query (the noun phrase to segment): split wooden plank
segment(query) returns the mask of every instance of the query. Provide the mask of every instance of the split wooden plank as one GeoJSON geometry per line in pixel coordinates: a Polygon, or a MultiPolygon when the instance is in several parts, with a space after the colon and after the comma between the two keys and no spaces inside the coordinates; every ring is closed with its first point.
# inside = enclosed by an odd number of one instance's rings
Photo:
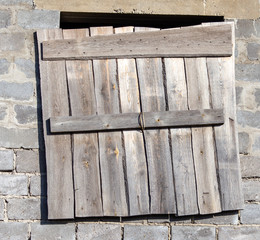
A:
{"type": "MultiPolygon", "coordinates": [[[[123,163],[124,153],[122,143],[122,136],[121,132],[111,132],[107,133],[98,133],[99,140],[100,162],[102,189],[103,210],[104,216],[124,216],[128,215],[128,209],[126,192],[123,163]]],[[[97,114],[106,114],[119,113],[119,98],[117,78],[117,73],[116,60],[94,60],[93,63],[95,90],[97,105],[97,114]]],[[[93,27],[90,31],[91,36],[98,35],[113,34],[113,27],[101,27],[97,28],[93,27]]]]}
{"type": "MultiPolygon", "coordinates": [[[[49,128],[47,121],[50,117],[55,116],[69,115],[69,107],[67,87],[65,64],[65,61],[59,61],[53,62],[41,61],[41,56],[40,59],[41,87],[42,102],[43,121],[46,155],[47,171],[48,219],[67,219],[74,218],[74,196],[73,181],[72,164],[71,141],[71,135],[50,135],[49,128]]],[[[39,48],[39,54],[41,54],[41,43],[46,40],[51,39],[62,39],[62,30],[57,29],[55,30],[39,30],[37,33],[39,48]]]]}
{"type": "MultiPolygon", "coordinates": [[[[56,117],[50,118],[50,128],[52,133],[63,132],[82,132],[105,131],[112,131],[142,129],[178,127],[200,126],[219,125],[224,123],[223,109],[202,109],[200,110],[188,110],[172,111],[150,112],[142,112],[142,116],[137,112],[132,112],[122,111],[128,113],[117,114],[95,115],[88,116],[64,117],[56,117]],[[142,125],[141,120],[145,123],[142,125]]],[[[129,96],[129,92],[122,96],[125,98],[129,96]]]]}
{"type": "MultiPolygon", "coordinates": [[[[175,196],[174,192],[173,173],[171,156],[168,135],[168,129],[162,130],[148,130],[144,131],[145,143],[148,164],[150,195],[151,200],[150,211],[151,214],[163,214],[176,213],[175,196]]],[[[166,111],[166,105],[163,78],[162,60],[159,58],[155,58],[151,59],[137,59],[137,66],[140,89],[142,111],[166,111]]],[[[154,31],[154,29],[144,28],[135,28],[135,31],[154,31]]]]}
{"type": "MultiPolygon", "coordinates": [[[[196,178],[194,168],[194,163],[192,150],[191,131],[190,127],[185,129],[171,129],[172,152],[173,166],[174,172],[175,188],[177,211],[178,216],[198,214],[197,194],[196,185],[196,178]]],[[[164,60],[166,77],[167,81],[167,90],[168,102],[169,110],[181,111],[188,110],[188,102],[187,87],[185,75],[184,61],[181,57],[180,59],[165,58],[164,60]]]]}
{"type": "Polygon", "coordinates": [[[230,26],[226,24],[225,26],[191,27],[187,27],[179,29],[173,29],[160,31],[131,33],[123,33],[119,35],[114,35],[90,37],[83,40],[72,40],[50,41],[42,43],[44,44],[43,60],[75,59],[96,59],[119,58],[126,58],[165,57],[187,57],[210,56],[231,56],[232,52],[230,26]]]}
{"type": "MultiPolygon", "coordinates": [[[[144,215],[149,214],[149,199],[148,178],[146,157],[145,152],[143,135],[141,131],[123,131],[125,147],[126,159],[127,178],[129,198],[129,215],[144,215]]],[[[117,59],[118,69],[118,77],[119,81],[120,97],[121,107],[122,113],[136,113],[140,112],[140,100],[138,80],[137,75],[136,68],[136,64],[134,59],[117,59]]],[[[115,34],[129,32],[133,32],[133,27],[125,27],[121,28],[115,28],[115,34]]],[[[123,125],[125,126],[129,126],[129,120],[123,125]]],[[[113,120],[117,121],[118,120],[118,116],[113,120]]],[[[135,119],[138,120],[138,117],[135,119]]],[[[115,122],[113,121],[110,124],[115,122]]]]}
{"type": "MultiPolygon", "coordinates": [[[[207,214],[219,212],[221,211],[221,207],[219,189],[216,170],[216,157],[214,140],[212,127],[204,127],[202,128],[192,128],[192,139],[194,159],[197,185],[197,193],[199,209],[200,214],[207,214]]],[[[188,104],[190,109],[201,108],[210,108],[210,97],[208,76],[205,58],[191,58],[189,59],[185,59],[186,74],[188,87],[188,104]]]]}
{"type": "MultiPolygon", "coordinates": [[[[98,139],[96,133],[92,133],[88,134],[73,134],[73,161],[74,167],[73,167],[75,190],[75,217],[103,216],[101,193],[99,158],[98,139]]],[[[69,96],[72,116],[80,116],[96,114],[96,104],[94,88],[94,83],[92,65],[92,61],[66,61],[66,66],[69,90],[69,96]]],[[[89,29],[77,29],[75,30],[63,30],[64,39],[81,39],[84,37],[89,36],[89,29]]]]}

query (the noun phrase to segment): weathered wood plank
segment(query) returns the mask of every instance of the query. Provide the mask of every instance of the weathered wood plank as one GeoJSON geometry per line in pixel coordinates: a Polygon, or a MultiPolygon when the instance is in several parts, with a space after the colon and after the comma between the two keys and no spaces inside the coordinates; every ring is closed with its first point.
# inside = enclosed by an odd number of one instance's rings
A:
{"type": "MultiPolygon", "coordinates": [[[[74,165],[73,170],[75,189],[75,216],[78,217],[99,216],[103,215],[101,195],[100,173],[99,166],[99,160],[98,139],[96,133],[92,133],[88,134],[73,134],[73,163],[74,165]]],[[[94,90],[94,85],[92,65],[92,61],[66,61],[66,66],[69,90],[70,103],[72,116],[79,116],[96,114],[96,104],[94,90]]],[[[64,39],[80,39],[89,35],[89,29],[78,29],[76,30],[63,30],[64,39]]]]}
{"type": "MultiPolygon", "coordinates": [[[[123,216],[128,215],[128,211],[126,191],[124,174],[123,163],[124,153],[121,132],[111,132],[107,133],[98,133],[99,141],[100,163],[102,187],[103,210],[105,216],[123,216]]],[[[106,114],[119,113],[119,103],[118,90],[117,75],[116,60],[94,60],[93,63],[95,90],[97,105],[97,114],[106,114]]],[[[92,27],[90,31],[91,36],[98,35],[113,34],[113,27],[104,27],[96,28],[92,27]]]]}
{"type": "MultiPolygon", "coordinates": [[[[168,129],[162,130],[148,130],[144,131],[145,142],[149,175],[150,197],[151,204],[150,207],[150,214],[159,214],[176,213],[175,199],[173,177],[172,161],[171,158],[170,147],[168,139],[168,129]]],[[[166,111],[166,105],[163,80],[162,60],[159,58],[155,58],[151,59],[137,59],[137,66],[140,89],[142,111],[166,111]]],[[[149,31],[154,31],[154,29],[144,28],[135,28],[135,32],[144,30],[149,31]]]]}
{"type": "MultiPolygon", "coordinates": [[[[192,128],[192,141],[196,175],[197,187],[197,193],[199,209],[200,214],[207,214],[219,212],[221,211],[220,197],[216,171],[216,157],[214,143],[213,131],[212,127],[204,127],[202,128],[192,128]]],[[[185,59],[186,74],[188,87],[188,101],[189,109],[202,108],[210,108],[210,97],[208,76],[205,58],[195,58],[193,59],[185,59]]]]}
{"type": "MultiPolygon", "coordinates": [[[[134,215],[142,215],[149,214],[149,197],[148,180],[147,165],[144,144],[143,136],[142,132],[138,131],[123,131],[125,147],[126,159],[127,178],[129,198],[129,214],[133,216],[134,215]]],[[[140,112],[140,99],[138,82],[136,68],[136,64],[134,59],[117,59],[118,69],[118,74],[120,93],[120,100],[122,113],[129,113],[140,112]]],[[[133,32],[133,27],[125,27],[121,28],[115,28],[115,34],[129,32],[133,32]]],[[[128,125],[127,121],[124,126],[128,125]]],[[[117,117],[115,120],[117,121],[117,117]]]]}
{"type": "MultiPolygon", "coordinates": [[[[67,86],[65,66],[65,61],[50,62],[42,61],[40,56],[41,89],[42,103],[43,120],[44,136],[46,153],[47,173],[48,217],[50,219],[65,219],[74,218],[74,197],[72,169],[71,139],[70,135],[55,136],[49,134],[49,126],[46,124],[48,119],[53,116],[69,115],[69,106],[67,90],[67,86]]],[[[62,30],[58,29],[54,30],[41,30],[37,32],[38,43],[39,47],[39,54],[41,54],[41,43],[46,40],[51,39],[62,39],[62,30]]]]}
{"type": "MultiPolygon", "coordinates": [[[[192,149],[191,136],[191,131],[190,127],[185,129],[171,129],[172,152],[173,168],[174,172],[175,188],[177,211],[177,215],[181,216],[184,215],[198,214],[197,192],[196,187],[196,178],[194,170],[194,165],[192,149]]],[[[169,110],[182,111],[188,110],[188,104],[187,87],[185,75],[184,61],[181,57],[180,59],[165,58],[164,61],[165,67],[165,71],[167,82],[167,90],[168,102],[169,110]]]]}
{"type": "Polygon", "coordinates": [[[74,59],[96,59],[119,58],[170,57],[187,57],[210,56],[231,56],[232,52],[230,28],[229,24],[224,26],[192,27],[187,27],[179,29],[174,29],[150,32],[128,33],[123,33],[119,35],[99,36],[87,38],[83,40],[73,40],[53,41],[43,42],[43,60],[74,59]]]}
{"type": "MultiPolygon", "coordinates": [[[[88,116],[64,117],[56,117],[50,118],[51,133],[64,132],[84,132],[103,131],[122,130],[141,129],[143,125],[143,130],[144,129],[157,128],[182,127],[197,126],[220,125],[224,123],[223,109],[203,109],[201,110],[188,110],[172,111],[150,112],[143,112],[142,116],[137,112],[117,114],[95,115],[88,116]],[[141,117],[143,120],[143,124],[141,122],[141,117]]],[[[125,98],[130,94],[126,93],[125,98]]]]}

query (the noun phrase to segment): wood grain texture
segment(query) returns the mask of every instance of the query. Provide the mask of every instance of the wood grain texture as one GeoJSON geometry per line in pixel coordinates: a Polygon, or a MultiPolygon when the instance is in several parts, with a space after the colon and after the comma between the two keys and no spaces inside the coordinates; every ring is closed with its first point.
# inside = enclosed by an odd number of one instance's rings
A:
{"type": "MultiPolygon", "coordinates": [[[[173,173],[172,164],[169,141],[168,140],[168,129],[164,130],[148,130],[144,131],[145,142],[148,165],[151,204],[150,209],[150,214],[161,214],[176,213],[175,196],[174,192],[173,173]]],[[[166,111],[166,106],[164,88],[163,80],[162,61],[160,58],[154,58],[152,59],[137,59],[137,66],[140,89],[142,111],[166,111]]],[[[144,28],[135,28],[135,31],[154,31],[154,29],[144,28]]]]}
{"type": "MultiPolygon", "coordinates": [[[[40,56],[41,91],[44,135],[46,154],[47,173],[48,219],[67,219],[74,218],[74,191],[73,186],[72,165],[71,142],[71,135],[50,135],[47,121],[50,117],[55,116],[69,115],[69,107],[66,76],[65,63],[64,61],[49,62],[42,61],[40,56]]],[[[41,53],[41,43],[46,40],[51,39],[62,39],[62,30],[58,29],[54,30],[41,30],[37,32],[37,35],[39,47],[39,53],[41,53]]]]}
{"type": "Polygon", "coordinates": [[[231,37],[230,26],[226,25],[225,26],[191,27],[186,27],[179,29],[174,29],[150,32],[126,33],[116,35],[100,36],[92,37],[81,40],[48,41],[43,43],[44,46],[43,59],[47,60],[70,59],[96,59],[119,58],[126,58],[165,57],[187,57],[210,56],[231,56],[232,52],[231,37]]]}
{"type": "MultiPolygon", "coordinates": [[[[185,129],[171,129],[172,153],[174,174],[176,199],[177,211],[177,216],[197,214],[198,212],[197,194],[196,185],[196,178],[194,168],[194,163],[192,150],[191,131],[190,127],[185,129]]],[[[166,77],[167,81],[167,91],[169,110],[181,111],[188,110],[188,104],[187,87],[185,75],[184,61],[181,57],[180,59],[165,58],[164,60],[166,77]]]]}
{"type": "MultiPolygon", "coordinates": [[[[73,162],[74,166],[73,169],[75,189],[75,216],[78,217],[99,216],[103,216],[101,193],[100,173],[99,164],[99,155],[97,134],[93,133],[88,134],[73,134],[73,162]]],[[[96,114],[96,103],[94,91],[94,85],[92,65],[92,61],[66,61],[66,66],[69,90],[69,96],[72,116],[79,116],[96,114]]],[[[89,35],[88,29],[79,29],[75,30],[63,30],[64,39],[80,39],[89,35]]]]}
{"type": "MultiPolygon", "coordinates": [[[[128,215],[128,209],[126,192],[123,163],[123,159],[125,156],[124,152],[121,132],[113,132],[109,133],[98,133],[99,141],[100,163],[102,187],[103,210],[105,216],[124,216],[128,215]]],[[[97,114],[106,114],[119,113],[119,98],[117,78],[117,73],[116,60],[94,60],[93,65],[95,85],[95,92],[97,104],[97,114]]],[[[91,36],[98,35],[113,34],[113,27],[100,27],[98,28],[91,28],[90,31],[91,36]]]]}
{"type": "MultiPolygon", "coordinates": [[[[148,180],[147,165],[144,144],[143,135],[141,131],[123,131],[125,147],[127,176],[129,199],[129,215],[144,215],[149,214],[149,197],[148,180]]],[[[136,64],[134,59],[117,59],[118,69],[118,74],[120,93],[120,98],[122,113],[136,113],[140,112],[140,101],[139,88],[136,69],[136,64]]],[[[125,27],[123,28],[116,28],[115,31],[116,34],[129,32],[133,32],[133,27],[125,27]]],[[[124,126],[129,126],[129,121],[125,122],[124,126]]],[[[138,115],[136,119],[138,125],[138,115]]]]}
{"type": "MultiPolygon", "coordinates": [[[[216,167],[216,157],[214,140],[212,127],[204,127],[202,128],[192,128],[192,139],[194,159],[197,185],[197,193],[199,209],[200,214],[206,214],[219,212],[221,211],[220,196],[218,186],[216,167]]],[[[205,58],[194,58],[192,59],[185,59],[186,74],[188,87],[188,101],[189,109],[200,108],[210,108],[210,97],[208,76],[205,58]]]]}

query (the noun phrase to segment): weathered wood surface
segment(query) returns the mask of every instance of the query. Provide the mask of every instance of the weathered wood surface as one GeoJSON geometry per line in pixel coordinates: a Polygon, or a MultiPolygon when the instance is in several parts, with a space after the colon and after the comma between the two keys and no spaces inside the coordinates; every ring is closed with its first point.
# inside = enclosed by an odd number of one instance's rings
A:
{"type": "MultiPolygon", "coordinates": [[[[99,141],[100,163],[102,189],[103,211],[105,216],[124,216],[128,215],[128,210],[126,190],[123,164],[124,152],[121,132],[111,132],[107,133],[98,133],[99,141]]],[[[119,98],[117,78],[117,73],[116,60],[93,60],[93,66],[94,74],[95,92],[97,104],[97,114],[112,114],[119,113],[119,98]]],[[[113,34],[113,27],[102,27],[96,28],[92,27],[90,31],[91,36],[98,35],[113,34]]]]}
{"type": "MultiPolygon", "coordinates": [[[[168,137],[169,133],[167,128],[162,130],[148,130],[144,131],[145,142],[148,165],[150,193],[150,214],[159,214],[176,213],[175,197],[174,190],[173,175],[172,162],[168,137]]],[[[140,89],[142,111],[165,111],[166,109],[162,65],[162,60],[159,58],[155,58],[151,59],[137,59],[137,67],[140,89]]],[[[148,31],[153,31],[156,29],[142,28],[135,28],[136,32],[145,30],[148,31]]]]}
{"type": "MultiPolygon", "coordinates": [[[[194,159],[196,176],[197,186],[197,193],[199,209],[200,214],[206,214],[220,212],[221,210],[219,188],[217,179],[215,145],[212,127],[205,127],[201,128],[192,128],[192,140],[194,159]]],[[[190,110],[197,108],[210,108],[210,97],[208,76],[206,62],[205,58],[196,58],[192,59],[185,59],[186,74],[188,87],[188,105],[190,110]]]]}
{"type": "MultiPolygon", "coordinates": [[[[69,115],[69,106],[67,89],[67,85],[65,65],[65,61],[50,62],[42,61],[40,56],[41,90],[44,135],[46,154],[47,171],[48,219],[67,219],[74,218],[74,200],[72,166],[71,139],[71,135],[50,135],[47,121],[50,117],[55,116],[69,115]]],[[[55,30],[41,30],[37,32],[37,35],[39,47],[39,54],[41,54],[41,43],[46,40],[53,39],[62,39],[62,29],[57,29],[55,30]]]]}
{"type": "Polygon", "coordinates": [[[231,39],[231,33],[229,24],[224,26],[192,27],[186,27],[179,29],[174,29],[150,32],[128,33],[124,33],[116,35],[100,36],[86,38],[83,40],[72,40],[52,41],[44,42],[43,60],[74,59],[96,59],[119,58],[126,58],[165,57],[187,57],[210,56],[231,56],[232,52],[231,39]]]}
{"type": "MultiPolygon", "coordinates": [[[[72,147],[73,149],[73,167],[75,195],[75,216],[78,217],[99,216],[103,215],[101,195],[100,173],[99,164],[99,158],[98,139],[96,133],[92,133],[88,134],[74,134],[72,147]]],[[[80,116],[96,114],[96,104],[94,90],[94,83],[92,65],[92,61],[66,61],[66,66],[68,82],[68,89],[72,116],[80,116]]],[[[78,29],[76,30],[64,30],[63,35],[65,39],[80,39],[89,35],[89,29],[78,29]]]]}
{"type": "MultiPolygon", "coordinates": [[[[85,132],[102,131],[123,130],[140,129],[161,128],[178,127],[197,126],[220,125],[224,123],[223,109],[202,109],[200,110],[188,110],[172,111],[150,112],[142,112],[142,115],[140,115],[140,110],[130,113],[130,110],[126,111],[122,111],[128,113],[116,114],[99,115],[68,117],[60,117],[50,118],[51,133],[62,132],[85,132]]],[[[129,96],[129,90],[123,97],[121,93],[121,98],[129,96]]]]}
{"type": "MultiPolygon", "coordinates": [[[[126,159],[126,168],[129,202],[129,215],[142,215],[149,214],[149,196],[147,164],[145,152],[144,141],[142,132],[138,131],[123,131],[125,147],[126,159]]],[[[140,112],[140,98],[138,81],[136,69],[136,64],[134,59],[117,59],[118,69],[118,75],[120,90],[120,100],[122,113],[136,113],[140,112]]],[[[116,34],[120,33],[131,32],[133,31],[133,27],[126,27],[122,28],[116,28],[115,31],[116,34]]],[[[128,126],[129,124],[129,120],[123,125],[128,126]]],[[[115,121],[119,120],[116,117],[115,121]]],[[[115,122],[113,120],[110,124],[115,122]]],[[[138,120],[138,117],[134,120],[138,120]]]]}
{"type": "MultiPolygon", "coordinates": [[[[196,177],[195,175],[192,149],[191,128],[187,128],[183,129],[170,129],[171,135],[172,153],[174,174],[177,211],[177,216],[188,215],[198,214],[197,192],[196,185],[196,177]]],[[[188,110],[188,102],[187,87],[185,75],[184,61],[181,57],[180,59],[165,58],[164,61],[165,67],[165,71],[167,82],[167,91],[169,111],[183,111],[188,110]]]]}

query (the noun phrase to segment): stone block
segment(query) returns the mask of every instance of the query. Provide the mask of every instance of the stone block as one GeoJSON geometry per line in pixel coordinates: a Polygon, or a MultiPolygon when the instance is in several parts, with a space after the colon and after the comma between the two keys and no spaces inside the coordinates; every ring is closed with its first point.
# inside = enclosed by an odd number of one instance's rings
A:
{"type": "Polygon", "coordinates": [[[35,151],[27,150],[23,150],[21,151],[17,151],[16,166],[16,168],[17,172],[30,173],[40,172],[39,153],[35,151]]]}
{"type": "Polygon", "coordinates": [[[257,37],[260,37],[260,18],[259,18],[255,20],[255,27],[257,35],[257,37]]]}
{"type": "Polygon", "coordinates": [[[177,240],[191,239],[194,240],[215,240],[215,229],[214,227],[190,226],[172,226],[172,239],[177,240]]]}
{"type": "MultiPolygon", "coordinates": [[[[8,199],[7,202],[7,211],[8,219],[11,220],[36,220],[41,219],[41,199],[37,198],[38,199],[32,198],[23,199],[19,199],[15,198],[17,199],[8,199]]],[[[46,215],[42,217],[46,217],[46,215]]]]}
{"type": "Polygon", "coordinates": [[[0,10],[0,28],[7,28],[11,23],[11,11],[9,10],[0,10]]]}
{"type": "Polygon", "coordinates": [[[2,199],[0,199],[0,220],[4,220],[4,200],[2,199]]]}
{"type": "Polygon", "coordinates": [[[241,210],[241,223],[244,224],[260,224],[260,204],[246,204],[243,210],[241,210]]]}
{"type": "Polygon", "coordinates": [[[247,48],[248,59],[253,61],[254,60],[259,60],[260,58],[260,44],[258,43],[248,43],[247,48]]]}
{"type": "Polygon", "coordinates": [[[8,82],[4,81],[0,81],[0,98],[8,99],[21,100],[29,100],[33,97],[34,93],[34,90],[33,83],[29,82],[21,83],[8,82]]]}
{"type": "Polygon", "coordinates": [[[219,235],[218,233],[219,238],[217,239],[222,240],[243,240],[253,240],[260,239],[260,227],[258,226],[250,226],[246,227],[219,227],[219,235]]]}
{"type": "Polygon", "coordinates": [[[254,21],[252,20],[242,19],[238,19],[237,22],[235,30],[236,38],[250,38],[251,36],[256,34],[254,26],[254,21]]]}
{"type": "Polygon", "coordinates": [[[256,82],[260,82],[260,64],[236,64],[235,69],[235,74],[236,80],[247,81],[256,82]]]}
{"type": "Polygon", "coordinates": [[[168,240],[168,227],[166,226],[155,226],[135,225],[125,225],[124,230],[124,240],[132,240],[136,239],[149,240],[159,240],[157,239],[164,240],[168,240]]]}
{"type": "Polygon", "coordinates": [[[27,195],[28,193],[27,180],[27,176],[15,175],[0,175],[0,195],[15,195],[20,196],[27,195]]]}
{"type": "Polygon", "coordinates": [[[255,101],[257,105],[258,108],[260,105],[260,90],[258,87],[255,91],[255,101]]]}
{"type": "Polygon", "coordinates": [[[60,239],[65,240],[74,240],[76,239],[75,232],[75,224],[71,223],[67,224],[66,223],[58,224],[52,223],[48,224],[42,223],[36,223],[36,222],[31,224],[31,239],[34,240],[47,240],[45,239],[52,240],[60,239]]]}
{"type": "Polygon", "coordinates": [[[0,120],[4,120],[7,114],[7,106],[3,105],[0,105],[0,120]]]}
{"type": "Polygon", "coordinates": [[[256,128],[260,128],[260,120],[259,122],[260,116],[260,111],[253,112],[240,110],[241,111],[237,111],[237,120],[238,124],[242,126],[243,127],[247,127],[245,126],[256,128]]]}
{"type": "Polygon", "coordinates": [[[222,224],[220,225],[227,224],[238,224],[238,213],[237,211],[234,211],[230,212],[223,212],[218,214],[212,215],[199,216],[195,216],[194,220],[196,224],[213,224],[217,225],[222,224]]]}
{"type": "Polygon", "coordinates": [[[114,224],[99,224],[97,223],[93,224],[89,223],[91,224],[78,224],[78,240],[86,240],[84,239],[93,240],[97,239],[100,240],[121,240],[121,227],[118,223],[118,225],[114,224]]]}
{"type": "Polygon", "coordinates": [[[236,87],[236,103],[237,105],[241,103],[241,97],[243,89],[242,87],[236,87]]]}
{"type": "Polygon", "coordinates": [[[25,34],[23,33],[0,33],[0,43],[1,41],[0,47],[0,51],[17,51],[22,49],[23,47],[24,49],[25,41],[25,34]]]}
{"type": "Polygon", "coordinates": [[[244,200],[251,201],[260,201],[260,182],[258,181],[244,181],[242,184],[243,188],[244,198],[244,200]]]}
{"type": "Polygon", "coordinates": [[[10,65],[10,63],[4,58],[2,59],[0,59],[0,75],[8,73],[10,65]]]}
{"type": "Polygon", "coordinates": [[[249,148],[249,134],[245,132],[240,132],[238,133],[239,143],[239,153],[244,154],[248,154],[249,150],[248,152],[249,148]]]}
{"type": "Polygon", "coordinates": [[[32,176],[31,179],[30,188],[30,192],[32,196],[47,196],[47,180],[45,175],[40,175],[42,176],[32,176]]]}
{"type": "Polygon", "coordinates": [[[38,142],[38,129],[34,128],[26,129],[12,128],[8,128],[0,127],[0,147],[11,148],[37,148],[39,147],[38,142]]]}
{"type": "Polygon", "coordinates": [[[31,0],[0,0],[0,4],[3,5],[31,5],[31,6],[33,5],[33,1],[31,0]]]}
{"type": "MultiPolygon", "coordinates": [[[[260,134],[256,135],[254,140],[253,143],[252,148],[253,152],[260,152],[260,134]]],[[[260,122],[260,117],[259,120],[260,122]]]]}
{"type": "Polygon", "coordinates": [[[19,12],[18,10],[17,20],[17,24],[22,27],[26,29],[40,29],[53,28],[57,28],[59,27],[60,17],[60,13],[59,11],[41,10],[20,10],[19,12]]]}
{"type": "Polygon", "coordinates": [[[260,177],[260,157],[248,156],[240,156],[241,170],[242,177],[260,177]]]}
{"type": "Polygon", "coordinates": [[[0,239],[5,240],[23,240],[27,239],[28,233],[28,225],[27,223],[17,222],[0,222],[0,239]]]}
{"type": "Polygon", "coordinates": [[[0,150],[0,171],[11,171],[13,170],[13,166],[14,152],[11,150],[0,150]]]}
{"type": "Polygon", "coordinates": [[[16,114],[16,118],[19,124],[22,124],[33,123],[37,121],[37,108],[33,106],[25,105],[15,105],[14,108],[14,110],[16,114]]]}
{"type": "Polygon", "coordinates": [[[32,60],[28,59],[20,59],[20,58],[15,60],[15,65],[16,63],[17,68],[25,74],[27,78],[34,78],[36,74],[35,71],[35,64],[32,60]]]}

